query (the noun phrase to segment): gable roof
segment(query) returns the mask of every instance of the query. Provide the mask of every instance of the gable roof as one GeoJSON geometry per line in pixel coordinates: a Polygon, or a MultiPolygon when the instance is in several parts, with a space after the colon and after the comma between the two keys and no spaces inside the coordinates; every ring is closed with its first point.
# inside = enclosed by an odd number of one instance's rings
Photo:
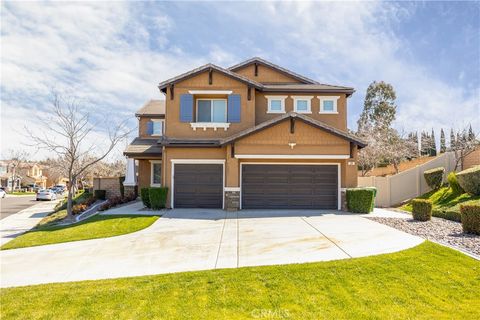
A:
{"type": "Polygon", "coordinates": [[[312,92],[343,93],[345,93],[348,97],[356,91],[353,88],[349,87],[331,85],[323,84],[269,84],[263,86],[263,91],[266,92],[286,92],[284,91],[293,92],[305,93],[312,92]]]}
{"type": "Polygon", "coordinates": [[[198,68],[194,69],[182,74],[172,78],[159,83],[158,87],[160,90],[164,89],[169,85],[179,82],[209,70],[213,70],[223,74],[239,81],[250,85],[256,88],[261,88],[262,84],[248,78],[240,75],[227,69],[217,66],[213,64],[209,63],[198,68]]]}
{"type": "Polygon", "coordinates": [[[165,100],[151,100],[144,104],[144,106],[135,113],[135,116],[164,116],[165,114],[165,100]]]}
{"type": "Polygon", "coordinates": [[[267,121],[263,122],[258,125],[240,132],[222,140],[221,139],[220,145],[225,145],[236,141],[257,132],[268,128],[288,119],[297,119],[302,121],[307,124],[311,125],[315,127],[323,130],[329,133],[349,141],[355,144],[360,148],[366,147],[367,143],[356,136],[347,132],[343,131],[307,116],[294,112],[289,112],[287,113],[267,121]]]}
{"type": "Polygon", "coordinates": [[[318,82],[294,72],[280,66],[258,57],[253,57],[231,67],[227,70],[235,71],[252,64],[257,63],[262,65],[267,66],[278,71],[295,79],[305,84],[318,84],[318,82]]]}

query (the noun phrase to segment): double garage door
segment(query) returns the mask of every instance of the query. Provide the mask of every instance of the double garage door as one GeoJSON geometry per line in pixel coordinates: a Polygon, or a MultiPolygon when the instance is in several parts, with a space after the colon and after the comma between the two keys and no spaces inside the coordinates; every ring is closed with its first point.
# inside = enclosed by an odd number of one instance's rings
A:
{"type": "MultiPolygon", "coordinates": [[[[338,167],[334,165],[299,165],[243,164],[242,168],[241,199],[243,209],[338,209],[338,167]]],[[[222,208],[223,202],[223,164],[175,164],[174,175],[174,208],[222,208]]]]}

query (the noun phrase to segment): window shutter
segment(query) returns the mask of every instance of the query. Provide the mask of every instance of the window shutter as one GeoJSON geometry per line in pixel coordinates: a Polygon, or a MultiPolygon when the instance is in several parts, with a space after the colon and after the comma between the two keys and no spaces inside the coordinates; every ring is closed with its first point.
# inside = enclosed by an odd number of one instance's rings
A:
{"type": "Polygon", "coordinates": [[[228,96],[227,117],[227,121],[230,122],[240,122],[241,118],[241,96],[237,94],[232,94],[228,96]]]}
{"type": "Polygon", "coordinates": [[[147,123],[147,127],[146,134],[148,135],[152,135],[153,133],[153,121],[148,121],[147,123]]]}
{"type": "Polygon", "coordinates": [[[191,94],[183,94],[181,95],[180,96],[180,121],[183,122],[193,122],[193,95],[191,94]]]}

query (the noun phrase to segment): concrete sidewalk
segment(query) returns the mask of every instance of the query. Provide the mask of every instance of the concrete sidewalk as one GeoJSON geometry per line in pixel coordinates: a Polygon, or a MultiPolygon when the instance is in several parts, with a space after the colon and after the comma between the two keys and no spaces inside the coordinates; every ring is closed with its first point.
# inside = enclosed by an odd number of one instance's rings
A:
{"type": "Polygon", "coordinates": [[[36,226],[40,220],[51,212],[59,201],[59,200],[56,201],[40,202],[26,209],[24,209],[1,220],[0,221],[0,246],[10,241],[16,237],[36,226]]]}
{"type": "Polygon", "coordinates": [[[357,215],[339,212],[297,210],[244,210],[237,212],[227,212],[220,210],[174,209],[166,211],[165,215],[148,228],[135,233],[109,238],[89,240],[10,250],[0,251],[1,287],[19,286],[46,283],[113,278],[209,269],[310,262],[352,258],[398,251],[418,245],[424,240],[357,215]]]}

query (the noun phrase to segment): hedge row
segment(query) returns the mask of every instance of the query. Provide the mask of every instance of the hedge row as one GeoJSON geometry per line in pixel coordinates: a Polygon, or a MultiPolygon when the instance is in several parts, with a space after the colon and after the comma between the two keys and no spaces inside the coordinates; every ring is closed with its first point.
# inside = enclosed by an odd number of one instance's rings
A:
{"type": "Polygon", "coordinates": [[[456,174],[458,182],[465,192],[474,195],[480,195],[480,166],[475,166],[471,168],[460,172],[456,174]]]}
{"type": "Polygon", "coordinates": [[[141,188],[141,198],[143,203],[146,207],[154,210],[158,210],[166,207],[166,202],[168,191],[168,187],[152,187],[148,188],[141,188]]]}
{"type": "Polygon", "coordinates": [[[428,186],[434,190],[436,190],[440,188],[441,187],[445,170],[443,167],[437,167],[439,168],[435,168],[428,170],[424,171],[423,175],[425,179],[428,186]]]}
{"type": "Polygon", "coordinates": [[[467,204],[465,205],[461,205],[460,208],[462,226],[464,233],[471,233],[475,234],[480,235],[480,205],[467,204]]]}
{"type": "Polygon", "coordinates": [[[373,211],[374,206],[374,202],[376,194],[376,188],[349,188],[346,192],[347,208],[350,212],[359,213],[368,213],[373,211]]]}
{"type": "Polygon", "coordinates": [[[455,172],[450,172],[447,178],[447,179],[449,186],[455,194],[463,194],[464,192],[463,188],[461,187],[459,183],[456,175],[455,172]]]}
{"type": "Polygon", "coordinates": [[[432,203],[430,200],[424,199],[413,199],[412,202],[412,215],[415,220],[422,221],[426,221],[431,220],[432,212],[432,203]]]}

